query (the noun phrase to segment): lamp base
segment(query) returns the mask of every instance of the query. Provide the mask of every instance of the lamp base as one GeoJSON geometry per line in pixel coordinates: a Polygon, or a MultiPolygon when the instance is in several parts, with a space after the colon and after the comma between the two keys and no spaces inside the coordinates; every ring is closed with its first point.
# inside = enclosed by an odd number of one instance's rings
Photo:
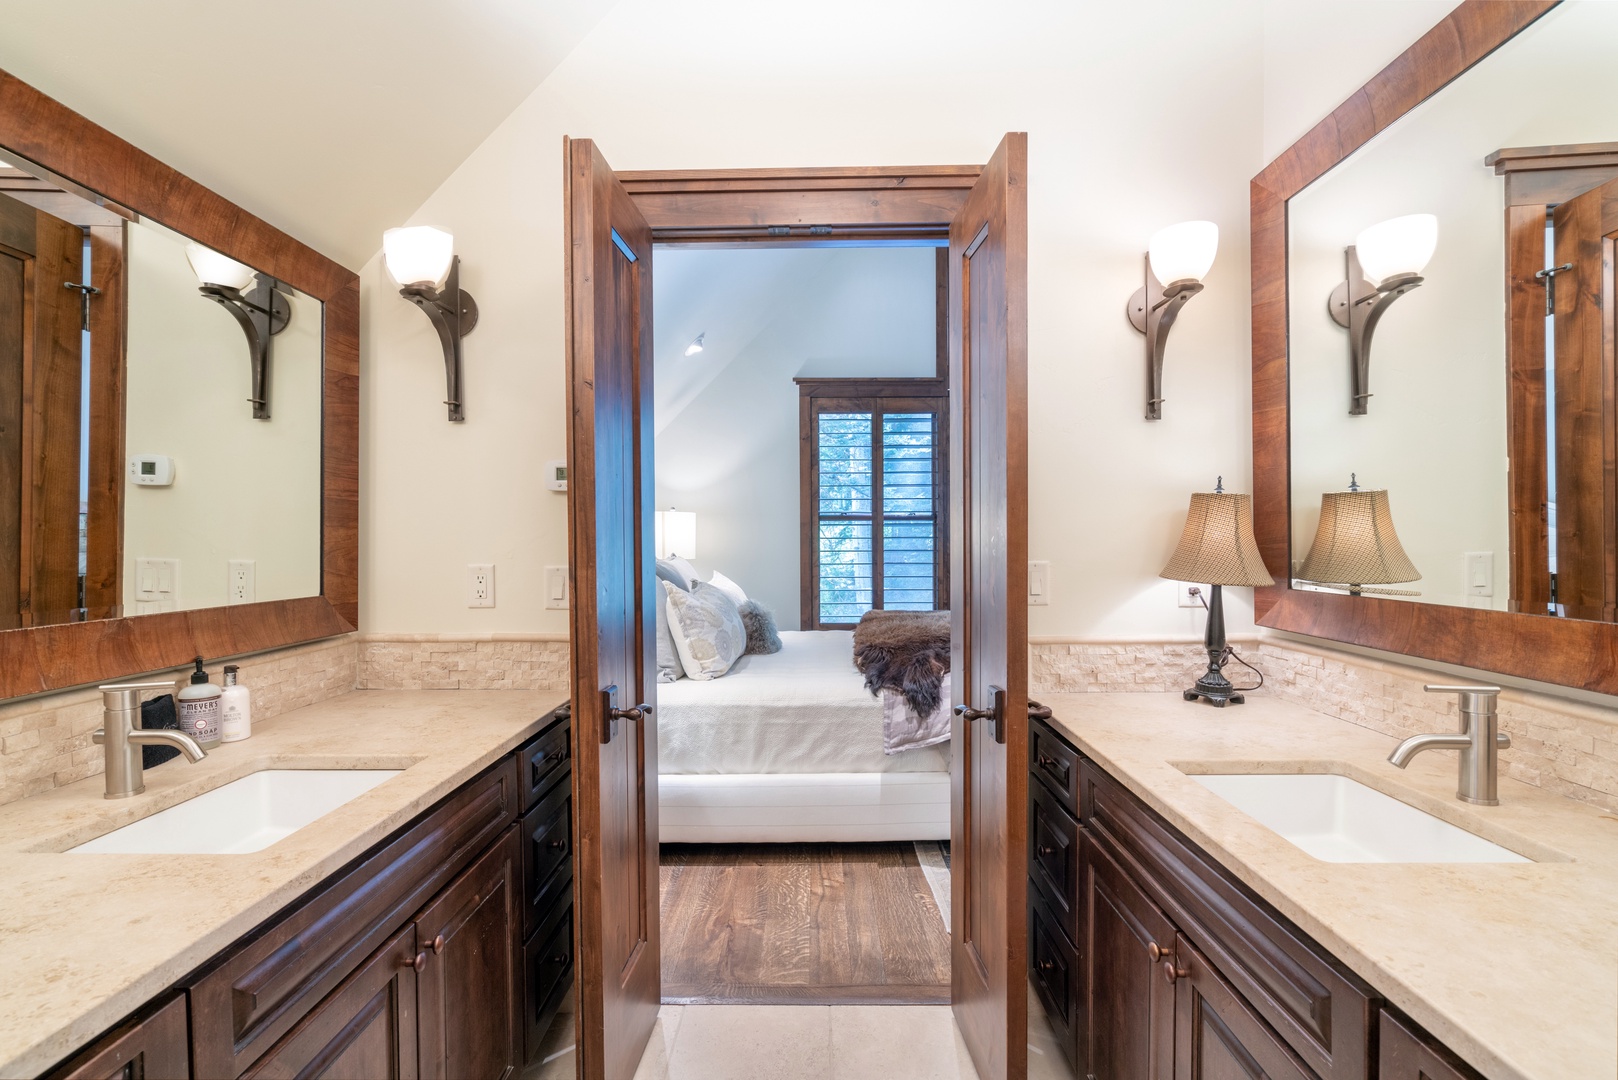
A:
{"type": "Polygon", "coordinates": [[[1211,658],[1209,671],[1199,678],[1193,687],[1182,692],[1183,700],[1192,701],[1203,698],[1215,706],[1222,708],[1231,703],[1242,704],[1245,700],[1244,694],[1233,686],[1211,658]]]}

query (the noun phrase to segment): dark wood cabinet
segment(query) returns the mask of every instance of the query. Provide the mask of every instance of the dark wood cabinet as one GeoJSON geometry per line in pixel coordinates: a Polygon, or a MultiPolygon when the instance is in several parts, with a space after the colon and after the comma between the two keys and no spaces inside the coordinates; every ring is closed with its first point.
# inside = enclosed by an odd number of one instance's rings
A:
{"type": "Polygon", "coordinates": [[[1173,1080],[1175,1047],[1175,986],[1163,976],[1162,965],[1168,962],[1175,946],[1175,928],[1168,918],[1088,834],[1082,840],[1084,951],[1088,961],[1085,982],[1088,1046],[1079,1048],[1089,1073],[1097,1077],[1129,1077],[1144,1080],[1173,1080]]]}
{"type": "Polygon", "coordinates": [[[120,1025],[47,1075],[48,1080],[185,1080],[191,1076],[185,997],[176,994],[157,1008],[146,1010],[120,1025]]]}
{"type": "Polygon", "coordinates": [[[1174,1080],[1316,1080],[1316,1076],[1215,969],[1205,956],[1180,935],[1172,962],[1164,961],[1165,983],[1173,987],[1175,1005],[1174,1030],[1175,1054],[1174,1080]]]}
{"type": "Polygon", "coordinates": [[[320,1077],[324,1080],[364,1080],[378,1078],[413,1080],[418,1076],[417,1029],[417,941],[414,927],[408,927],[393,936],[335,990],[304,1017],[295,1028],[245,1074],[253,1080],[289,1080],[293,1078],[320,1077]]]}
{"type": "Polygon", "coordinates": [[[1388,1009],[1383,1009],[1379,1018],[1380,1043],[1379,1060],[1379,1080],[1482,1080],[1481,1075],[1462,1062],[1458,1057],[1411,1022],[1396,1015],[1388,1009]]]}
{"type": "Polygon", "coordinates": [[[445,889],[420,914],[415,923],[416,940],[426,961],[418,977],[420,1075],[425,1080],[453,1080],[472,1077],[499,1078],[515,1074],[522,1065],[520,983],[521,916],[517,897],[520,853],[515,825],[495,845],[445,889]]]}

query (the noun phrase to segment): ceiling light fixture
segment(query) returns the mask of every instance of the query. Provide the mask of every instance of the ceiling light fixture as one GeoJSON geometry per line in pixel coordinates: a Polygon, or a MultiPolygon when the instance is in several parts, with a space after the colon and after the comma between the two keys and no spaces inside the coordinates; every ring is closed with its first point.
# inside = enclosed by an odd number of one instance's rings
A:
{"type": "Polygon", "coordinates": [[[291,304],[279,281],[201,244],[192,241],[186,245],[187,258],[200,283],[200,294],[225,308],[237,321],[247,338],[251,373],[251,397],[253,419],[270,420],[269,396],[271,337],[286,328],[291,316],[291,304]]]}
{"type": "Polygon", "coordinates": [[[704,350],[704,343],[705,333],[701,333],[685,348],[684,355],[688,357],[698,354],[704,350]]]}

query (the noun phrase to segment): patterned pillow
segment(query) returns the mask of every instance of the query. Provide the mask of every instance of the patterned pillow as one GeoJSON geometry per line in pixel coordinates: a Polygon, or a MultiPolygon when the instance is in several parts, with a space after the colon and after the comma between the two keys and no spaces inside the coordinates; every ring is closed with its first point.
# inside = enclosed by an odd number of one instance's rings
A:
{"type": "Polygon", "coordinates": [[[746,633],[745,655],[766,655],[779,652],[783,646],[772,611],[749,599],[740,605],[738,610],[746,633]]]}
{"type": "Polygon", "coordinates": [[[686,676],[697,681],[711,680],[725,675],[743,653],[747,642],[746,632],[735,604],[724,592],[706,582],[697,582],[688,594],[667,583],[663,585],[668,604],[669,629],[686,676]]]}

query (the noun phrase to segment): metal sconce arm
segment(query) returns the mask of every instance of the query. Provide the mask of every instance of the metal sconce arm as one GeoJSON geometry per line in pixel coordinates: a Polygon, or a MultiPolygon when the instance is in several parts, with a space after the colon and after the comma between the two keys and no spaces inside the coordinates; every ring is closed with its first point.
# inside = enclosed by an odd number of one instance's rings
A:
{"type": "Polygon", "coordinates": [[[1346,280],[1334,289],[1328,301],[1328,309],[1334,321],[1349,330],[1352,373],[1352,387],[1349,415],[1366,415],[1368,411],[1370,346],[1375,329],[1382,316],[1395,300],[1421,285],[1425,279],[1416,274],[1396,275],[1377,285],[1366,279],[1354,246],[1346,248],[1346,280]]]}
{"type": "Polygon", "coordinates": [[[1145,261],[1145,285],[1131,296],[1128,308],[1129,319],[1136,330],[1146,335],[1147,387],[1145,419],[1161,420],[1163,359],[1168,334],[1185,303],[1205,288],[1200,281],[1190,279],[1172,282],[1167,287],[1160,283],[1153,272],[1149,256],[1145,261]]]}
{"type": "Polygon", "coordinates": [[[253,287],[245,293],[231,287],[214,284],[203,284],[199,290],[203,296],[219,304],[235,318],[245,334],[249,349],[252,415],[254,419],[267,420],[271,417],[269,405],[271,345],[271,337],[285,329],[291,318],[291,305],[288,296],[280,290],[280,281],[261,274],[253,287]]]}
{"type": "Polygon", "coordinates": [[[453,422],[464,421],[462,397],[462,338],[474,328],[478,319],[478,307],[472,296],[459,287],[459,256],[452,258],[450,271],[441,290],[428,283],[418,283],[402,286],[399,294],[416,305],[425,313],[437,331],[444,354],[447,394],[448,419],[453,422]]]}

